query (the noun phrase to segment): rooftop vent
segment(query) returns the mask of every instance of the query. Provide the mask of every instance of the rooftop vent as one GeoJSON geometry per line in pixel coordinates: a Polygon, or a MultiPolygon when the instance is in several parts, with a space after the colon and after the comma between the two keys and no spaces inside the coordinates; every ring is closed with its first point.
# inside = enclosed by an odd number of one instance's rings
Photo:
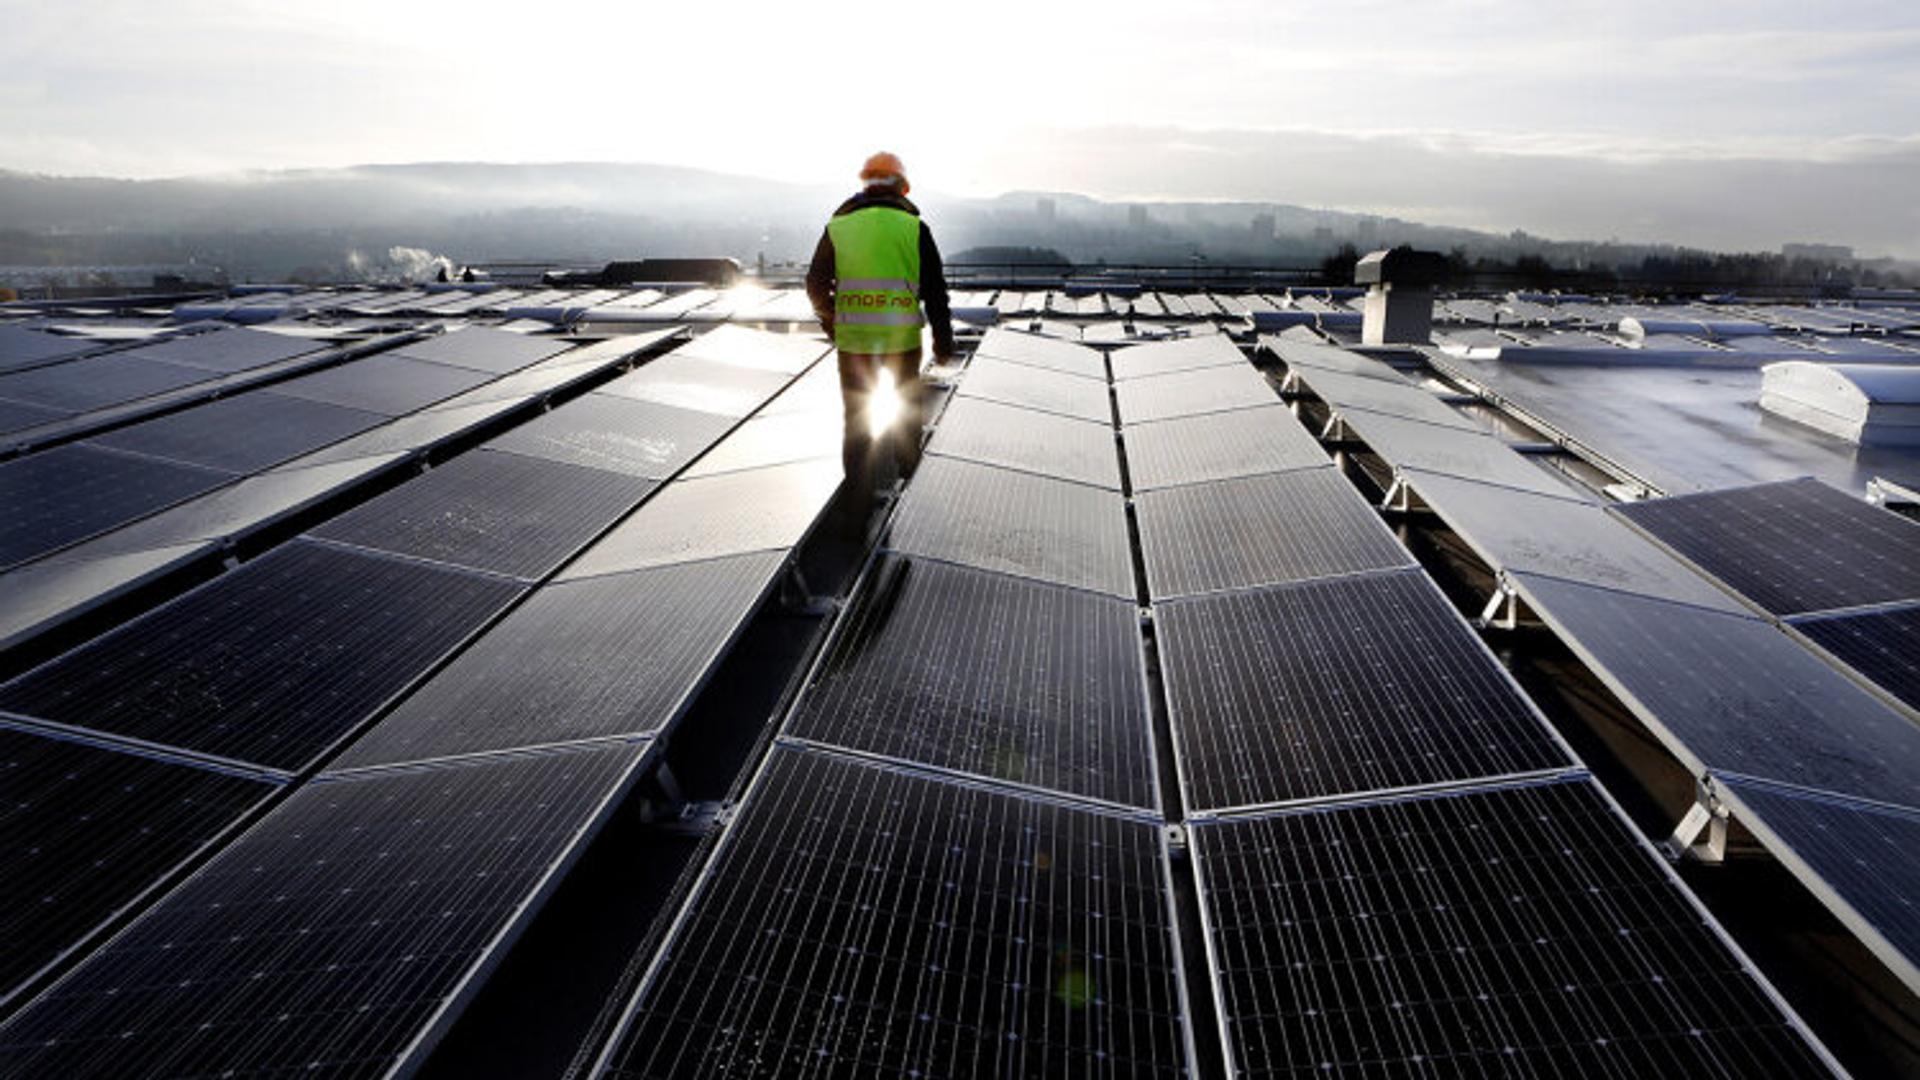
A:
{"type": "Polygon", "coordinates": [[[1437,253],[1417,251],[1407,246],[1368,254],[1356,263],[1355,284],[1368,286],[1362,324],[1362,344],[1430,343],[1434,286],[1444,279],[1447,268],[1445,257],[1437,253]]]}

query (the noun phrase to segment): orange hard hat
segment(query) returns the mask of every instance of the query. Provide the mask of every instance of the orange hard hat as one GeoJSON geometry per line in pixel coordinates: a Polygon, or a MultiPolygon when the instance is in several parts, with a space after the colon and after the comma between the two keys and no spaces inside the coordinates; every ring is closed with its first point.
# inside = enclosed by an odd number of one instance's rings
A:
{"type": "Polygon", "coordinates": [[[890,152],[881,151],[871,155],[864,164],[859,175],[860,180],[868,183],[897,181],[903,195],[909,187],[903,163],[898,156],[890,152]]]}

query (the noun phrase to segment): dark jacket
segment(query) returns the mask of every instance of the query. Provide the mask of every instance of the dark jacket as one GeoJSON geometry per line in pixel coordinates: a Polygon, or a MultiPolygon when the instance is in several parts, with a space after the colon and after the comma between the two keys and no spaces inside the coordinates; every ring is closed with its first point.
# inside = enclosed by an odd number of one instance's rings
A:
{"type": "MultiPolygon", "coordinates": [[[[935,360],[945,360],[952,356],[954,349],[949,297],[940,254],[928,226],[922,220],[919,233],[920,295],[933,340],[935,360]]],[[[836,258],[831,236],[824,230],[815,250],[806,281],[806,286],[815,314],[831,337],[833,326],[836,258]]],[[[874,206],[892,207],[920,217],[916,206],[884,185],[876,185],[849,199],[834,212],[835,217],[874,206]]]]}

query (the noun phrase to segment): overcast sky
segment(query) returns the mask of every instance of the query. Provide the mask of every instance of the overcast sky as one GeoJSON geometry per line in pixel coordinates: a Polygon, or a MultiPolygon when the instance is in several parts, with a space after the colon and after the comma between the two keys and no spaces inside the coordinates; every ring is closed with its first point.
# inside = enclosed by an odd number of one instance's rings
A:
{"type": "Polygon", "coordinates": [[[1386,2],[820,4],[673,0],[645,3],[211,2],[0,2],[0,168],[143,177],[253,169],[435,160],[663,162],[812,182],[841,182],[872,147],[898,149],[922,189],[976,195],[1028,188],[1074,190],[1109,198],[1236,198],[1394,213],[1427,221],[1580,238],[1666,239],[1719,247],[1773,248],[1786,239],[1827,239],[1920,257],[1920,2],[1418,0],[1386,2]]]}

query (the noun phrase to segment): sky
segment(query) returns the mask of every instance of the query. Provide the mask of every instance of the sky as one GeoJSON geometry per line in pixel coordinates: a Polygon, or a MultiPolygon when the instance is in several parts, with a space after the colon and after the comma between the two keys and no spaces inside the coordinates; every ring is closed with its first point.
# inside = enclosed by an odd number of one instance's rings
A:
{"type": "Polygon", "coordinates": [[[616,161],[678,164],[808,183],[842,183],[872,148],[901,152],[919,188],[966,196],[1030,189],[1069,190],[1111,199],[1244,199],[1387,213],[1419,220],[1569,238],[1667,240],[1718,247],[1771,248],[1786,240],[1831,240],[1920,258],[1920,3],[1873,0],[1713,3],[1690,0],[1351,0],[1341,3],[1244,2],[835,4],[735,0],[602,4],[362,2],[0,2],[0,168],[53,173],[146,177],[406,161],[616,161]]]}

